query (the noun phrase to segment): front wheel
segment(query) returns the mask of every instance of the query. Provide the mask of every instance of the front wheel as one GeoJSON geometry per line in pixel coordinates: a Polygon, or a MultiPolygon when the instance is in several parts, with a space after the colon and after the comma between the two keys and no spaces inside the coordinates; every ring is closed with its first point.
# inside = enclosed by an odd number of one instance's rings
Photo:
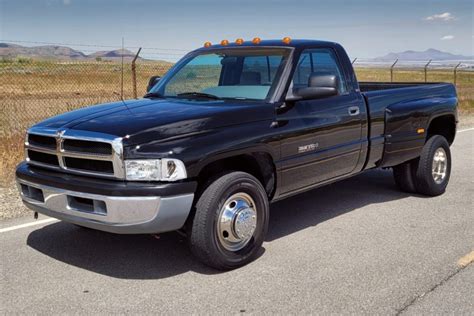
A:
{"type": "Polygon", "coordinates": [[[206,188],[198,200],[189,238],[191,250],[203,263],[220,270],[229,270],[245,265],[256,257],[264,240],[268,228],[269,212],[269,205],[267,195],[261,183],[252,175],[242,172],[231,172],[217,179],[206,188]]]}

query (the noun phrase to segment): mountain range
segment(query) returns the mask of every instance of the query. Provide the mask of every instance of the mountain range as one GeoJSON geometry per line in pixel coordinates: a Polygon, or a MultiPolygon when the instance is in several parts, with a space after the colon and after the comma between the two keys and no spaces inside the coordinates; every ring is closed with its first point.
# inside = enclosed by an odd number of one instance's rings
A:
{"type": "Polygon", "coordinates": [[[414,61],[426,61],[431,59],[435,61],[439,61],[452,60],[450,61],[459,60],[470,60],[474,59],[474,57],[472,56],[457,55],[430,48],[424,51],[418,51],[408,50],[403,52],[395,53],[390,53],[384,56],[379,57],[372,59],[375,61],[392,61],[397,59],[401,60],[414,61]]]}
{"type": "MultiPolygon", "coordinates": [[[[99,51],[89,54],[84,53],[66,46],[46,45],[42,46],[28,47],[15,44],[5,43],[0,43],[0,57],[14,58],[21,57],[40,59],[51,59],[82,60],[91,59],[114,60],[123,57],[127,60],[133,59],[135,54],[132,51],[119,49],[107,51],[99,51]]],[[[431,59],[435,61],[456,60],[473,60],[474,56],[466,56],[453,54],[430,48],[424,51],[417,51],[409,50],[397,53],[390,53],[384,56],[369,59],[375,62],[380,61],[392,61],[396,59],[411,61],[426,61],[431,59]]]]}
{"type": "Polygon", "coordinates": [[[121,49],[106,51],[98,51],[90,54],[86,54],[80,51],[65,46],[47,45],[42,46],[28,47],[15,44],[4,43],[0,43],[0,57],[14,58],[21,57],[40,59],[59,59],[72,60],[95,59],[100,58],[104,60],[112,60],[124,57],[124,59],[133,59],[136,54],[126,49],[121,49]]]}

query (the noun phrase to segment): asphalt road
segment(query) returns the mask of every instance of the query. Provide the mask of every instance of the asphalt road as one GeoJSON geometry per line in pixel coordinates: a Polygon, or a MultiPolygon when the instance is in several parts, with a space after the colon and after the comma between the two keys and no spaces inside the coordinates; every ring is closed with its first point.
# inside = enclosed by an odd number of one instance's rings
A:
{"type": "Polygon", "coordinates": [[[448,190],[443,196],[432,198],[408,195],[397,191],[390,171],[373,171],[272,205],[270,229],[261,256],[254,262],[238,270],[223,273],[214,271],[202,265],[193,258],[182,237],[175,233],[163,234],[159,240],[151,236],[123,236],[79,229],[66,223],[52,222],[6,231],[8,227],[31,222],[32,217],[0,222],[1,268],[0,312],[4,314],[19,313],[66,313],[70,314],[111,313],[166,313],[177,314],[238,313],[275,314],[297,313],[392,314],[404,313],[413,314],[441,313],[474,314],[474,264],[467,264],[474,248],[474,143],[474,130],[459,133],[453,147],[453,172],[448,190]]]}

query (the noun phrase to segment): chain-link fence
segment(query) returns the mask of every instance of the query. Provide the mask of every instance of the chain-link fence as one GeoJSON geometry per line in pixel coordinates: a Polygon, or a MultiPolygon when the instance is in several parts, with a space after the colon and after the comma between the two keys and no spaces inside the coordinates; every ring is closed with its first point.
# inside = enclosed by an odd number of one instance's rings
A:
{"type": "Polygon", "coordinates": [[[91,105],[133,98],[134,94],[134,82],[136,81],[136,92],[139,97],[145,93],[149,78],[154,75],[162,76],[173,64],[168,62],[158,62],[137,60],[135,70],[136,80],[133,80],[131,60],[122,62],[96,61],[39,61],[19,58],[0,60],[0,149],[1,153],[0,170],[0,185],[11,180],[13,176],[14,165],[22,160],[23,150],[23,139],[26,129],[33,124],[46,118],[65,112],[91,105]]]}
{"type": "MultiPolygon", "coordinates": [[[[154,75],[162,75],[172,66],[171,62],[137,59],[135,67],[135,79],[132,72],[132,58],[127,58],[122,62],[120,58],[115,60],[59,61],[60,60],[43,61],[21,58],[0,59],[0,149],[1,153],[0,170],[0,184],[12,181],[14,166],[23,158],[23,138],[26,129],[36,122],[55,115],[90,105],[133,98],[136,92],[138,98],[144,94],[150,77],[154,75]]],[[[452,69],[432,68],[425,74],[424,68],[400,68],[393,72],[389,68],[373,67],[355,63],[358,79],[362,81],[425,81],[425,75],[428,81],[454,81],[452,69]]],[[[457,85],[462,109],[474,110],[474,71],[457,71],[457,85]]]]}
{"type": "MultiPolygon", "coordinates": [[[[132,64],[128,62],[123,64],[114,62],[55,62],[35,61],[18,59],[14,61],[4,61],[0,63],[0,93],[2,113],[0,117],[0,137],[21,133],[30,125],[42,119],[58,114],[85,106],[95,104],[133,98],[132,64]]],[[[136,88],[139,96],[144,94],[150,75],[163,75],[172,64],[164,62],[136,62],[136,88]]]]}

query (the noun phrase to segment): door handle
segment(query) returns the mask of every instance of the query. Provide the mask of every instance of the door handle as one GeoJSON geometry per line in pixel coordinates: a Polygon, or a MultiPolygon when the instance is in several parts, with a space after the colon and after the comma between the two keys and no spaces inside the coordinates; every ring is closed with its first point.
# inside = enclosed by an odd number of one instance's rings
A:
{"type": "Polygon", "coordinates": [[[351,106],[353,107],[349,107],[348,110],[349,115],[354,116],[359,115],[360,111],[359,107],[357,106],[351,106]]]}

